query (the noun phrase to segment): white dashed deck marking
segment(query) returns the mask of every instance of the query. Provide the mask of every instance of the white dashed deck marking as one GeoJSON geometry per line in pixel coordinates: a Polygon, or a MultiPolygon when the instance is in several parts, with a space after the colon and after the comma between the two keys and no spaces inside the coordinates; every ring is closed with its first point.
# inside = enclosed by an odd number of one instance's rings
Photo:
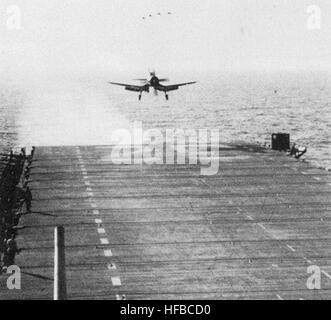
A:
{"type": "Polygon", "coordinates": [[[105,250],[104,251],[104,255],[107,257],[111,257],[112,255],[112,251],[109,249],[105,250]]]}
{"type": "MultiPolygon", "coordinates": [[[[79,147],[76,147],[76,151],[78,156],[79,166],[83,176],[84,183],[86,187],[86,191],[88,196],[88,200],[92,208],[96,208],[97,206],[93,198],[94,194],[89,179],[79,147]]],[[[101,226],[103,222],[102,219],[94,219],[94,222],[99,226],[97,229],[98,234],[102,235],[106,235],[106,230],[103,228],[101,226]]],[[[115,286],[121,286],[121,282],[120,277],[111,277],[112,285],[115,286]]],[[[104,236],[99,238],[102,245],[109,245],[109,239],[104,236]]],[[[105,257],[112,257],[112,253],[111,249],[104,249],[103,252],[105,257]]],[[[114,263],[107,263],[107,270],[116,270],[116,267],[114,263]]],[[[121,295],[116,294],[116,300],[125,300],[125,295],[119,296],[121,295]]],[[[94,215],[99,215],[99,210],[94,209],[92,211],[94,215]]]]}
{"type": "Polygon", "coordinates": [[[106,245],[109,244],[109,240],[106,238],[100,238],[101,245],[102,244],[106,245]]]}
{"type": "Polygon", "coordinates": [[[121,286],[121,282],[120,277],[111,277],[111,279],[113,286],[121,286]]]}
{"type": "Polygon", "coordinates": [[[98,228],[97,230],[99,234],[105,234],[106,232],[104,228],[98,228]]]}
{"type": "Polygon", "coordinates": [[[278,294],[276,295],[279,300],[285,300],[278,294]]]}

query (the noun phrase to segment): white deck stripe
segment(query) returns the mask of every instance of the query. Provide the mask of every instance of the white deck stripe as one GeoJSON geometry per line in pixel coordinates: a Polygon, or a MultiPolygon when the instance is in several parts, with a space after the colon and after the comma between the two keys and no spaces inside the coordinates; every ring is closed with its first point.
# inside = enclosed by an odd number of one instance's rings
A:
{"type": "Polygon", "coordinates": [[[111,279],[113,286],[121,286],[121,282],[120,277],[111,277],[111,279]]]}
{"type": "MultiPolygon", "coordinates": [[[[84,165],[83,160],[80,154],[80,150],[79,150],[78,146],[76,150],[78,155],[79,163],[83,176],[84,180],[85,179],[84,183],[87,187],[86,190],[89,197],[94,197],[94,195],[90,186],[91,185],[88,179],[87,171],[84,165]]],[[[112,285],[115,286],[120,286],[122,285],[120,277],[111,277],[112,285]]],[[[107,257],[111,257],[113,252],[109,249],[105,249],[103,254],[107,257]]],[[[106,238],[100,238],[100,243],[103,245],[109,245],[109,240],[106,238]]],[[[116,270],[116,265],[112,263],[107,265],[107,269],[110,270],[116,270]]],[[[100,234],[105,234],[106,232],[104,228],[98,228],[97,231],[100,234]]],[[[125,295],[121,296],[117,294],[116,297],[117,300],[121,300],[125,299],[125,295]]],[[[102,224],[102,220],[100,219],[96,219],[94,220],[96,224],[102,224]]],[[[92,207],[95,208],[97,207],[96,204],[89,199],[92,207]]],[[[99,215],[99,210],[93,210],[93,214],[95,215],[99,215]]]]}
{"type": "Polygon", "coordinates": [[[112,255],[112,251],[109,249],[105,250],[104,251],[104,255],[107,257],[111,257],[112,255]]]}
{"type": "Polygon", "coordinates": [[[106,232],[104,228],[98,228],[97,230],[99,234],[105,234],[106,232]]]}
{"type": "MultiPolygon", "coordinates": [[[[79,165],[81,169],[83,175],[84,181],[85,179],[84,183],[87,187],[86,190],[89,197],[94,197],[94,195],[90,186],[91,185],[89,181],[88,180],[87,171],[84,165],[80,152],[79,148],[77,147],[76,151],[77,151],[79,161],[79,165]]],[[[115,286],[122,286],[120,277],[111,277],[112,285],[115,286]]],[[[113,252],[109,249],[105,249],[103,254],[107,257],[111,257],[113,252]]],[[[109,245],[109,240],[106,238],[100,238],[100,243],[103,245],[109,245]]],[[[116,265],[112,263],[107,265],[107,269],[110,270],[116,270],[116,265]]],[[[100,234],[105,234],[106,232],[104,228],[98,228],[97,231],[100,234]]],[[[116,295],[116,300],[121,300],[125,299],[125,298],[124,294],[123,296],[116,295]]],[[[101,223],[102,225],[102,219],[94,219],[95,223],[100,225],[101,223]]],[[[92,207],[95,208],[97,207],[96,204],[89,199],[92,207]]],[[[99,210],[93,210],[93,214],[95,215],[99,215],[99,210]]]]}
{"type": "Polygon", "coordinates": [[[100,238],[101,245],[102,244],[106,245],[109,244],[109,240],[106,238],[100,238]]]}
{"type": "Polygon", "coordinates": [[[276,295],[279,300],[285,300],[278,294],[276,295]]]}

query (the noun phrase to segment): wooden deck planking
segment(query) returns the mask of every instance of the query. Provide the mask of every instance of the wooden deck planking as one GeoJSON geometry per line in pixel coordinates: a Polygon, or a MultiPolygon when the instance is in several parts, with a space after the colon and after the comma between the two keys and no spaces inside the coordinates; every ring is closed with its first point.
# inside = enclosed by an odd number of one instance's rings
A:
{"type": "Polygon", "coordinates": [[[0,287],[0,294],[4,298],[52,298],[53,226],[63,224],[66,229],[69,298],[82,299],[115,299],[117,294],[125,294],[128,299],[280,299],[323,299],[331,297],[331,279],[322,274],[322,290],[309,291],[306,286],[308,276],[307,267],[313,263],[319,266],[329,275],[331,271],[330,265],[331,219],[330,176],[326,171],[313,168],[307,163],[299,162],[278,152],[232,146],[221,149],[220,172],[217,176],[199,176],[199,165],[185,165],[114,165],[110,163],[111,147],[79,147],[88,177],[86,186],[78,159],[76,147],[52,147],[38,148],[32,174],[33,208],[34,214],[24,217],[18,240],[19,246],[24,249],[17,258],[17,262],[27,274],[23,274],[21,292],[10,292],[0,287]],[[112,276],[121,277],[121,287],[113,286],[112,276]],[[112,257],[106,257],[103,251],[111,248],[112,257]],[[100,237],[108,238],[109,244],[101,244],[100,237]],[[116,270],[108,270],[109,263],[116,264],[116,270]],[[105,235],[98,234],[97,227],[103,227],[105,235]],[[101,219],[102,223],[97,225],[94,219],[101,219]],[[97,216],[93,210],[98,210],[97,216]]]}

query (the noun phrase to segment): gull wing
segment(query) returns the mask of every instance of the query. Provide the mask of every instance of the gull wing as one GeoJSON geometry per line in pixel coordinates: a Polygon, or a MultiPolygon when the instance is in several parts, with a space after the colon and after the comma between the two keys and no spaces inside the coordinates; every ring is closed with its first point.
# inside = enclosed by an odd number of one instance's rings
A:
{"type": "Polygon", "coordinates": [[[156,88],[160,91],[164,91],[164,92],[176,90],[180,87],[182,86],[194,84],[197,82],[196,81],[190,82],[176,84],[170,85],[161,85],[156,88]]]}
{"type": "Polygon", "coordinates": [[[141,91],[145,91],[146,89],[146,84],[140,86],[138,85],[134,85],[121,83],[113,82],[108,82],[109,84],[121,86],[125,87],[125,90],[132,91],[140,92],[141,91]]]}

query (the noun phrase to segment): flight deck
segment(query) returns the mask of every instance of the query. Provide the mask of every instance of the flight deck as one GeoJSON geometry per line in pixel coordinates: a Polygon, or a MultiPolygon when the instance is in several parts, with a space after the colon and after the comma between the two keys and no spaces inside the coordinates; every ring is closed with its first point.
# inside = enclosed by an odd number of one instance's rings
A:
{"type": "Polygon", "coordinates": [[[217,175],[201,176],[199,165],[116,165],[109,160],[112,146],[36,147],[29,185],[33,196],[31,213],[22,217],[18,226],[17,244],[22,251],[15,258],[22,271],[22,290],[6,290],[6,275],[0,275],[0,299],[53,299],[54,226],[63,225],[65,230],[67,292],[69,299],[255,299],[331,299],[331,177],[328,171],[315,168],[307,162],[299,161],[280,152],[252,145],[228,144],[220,147],[220,169],[217,175]],[[320,268],[321,288],[313,290],[309,288],[309,266],[320,268]]]}

